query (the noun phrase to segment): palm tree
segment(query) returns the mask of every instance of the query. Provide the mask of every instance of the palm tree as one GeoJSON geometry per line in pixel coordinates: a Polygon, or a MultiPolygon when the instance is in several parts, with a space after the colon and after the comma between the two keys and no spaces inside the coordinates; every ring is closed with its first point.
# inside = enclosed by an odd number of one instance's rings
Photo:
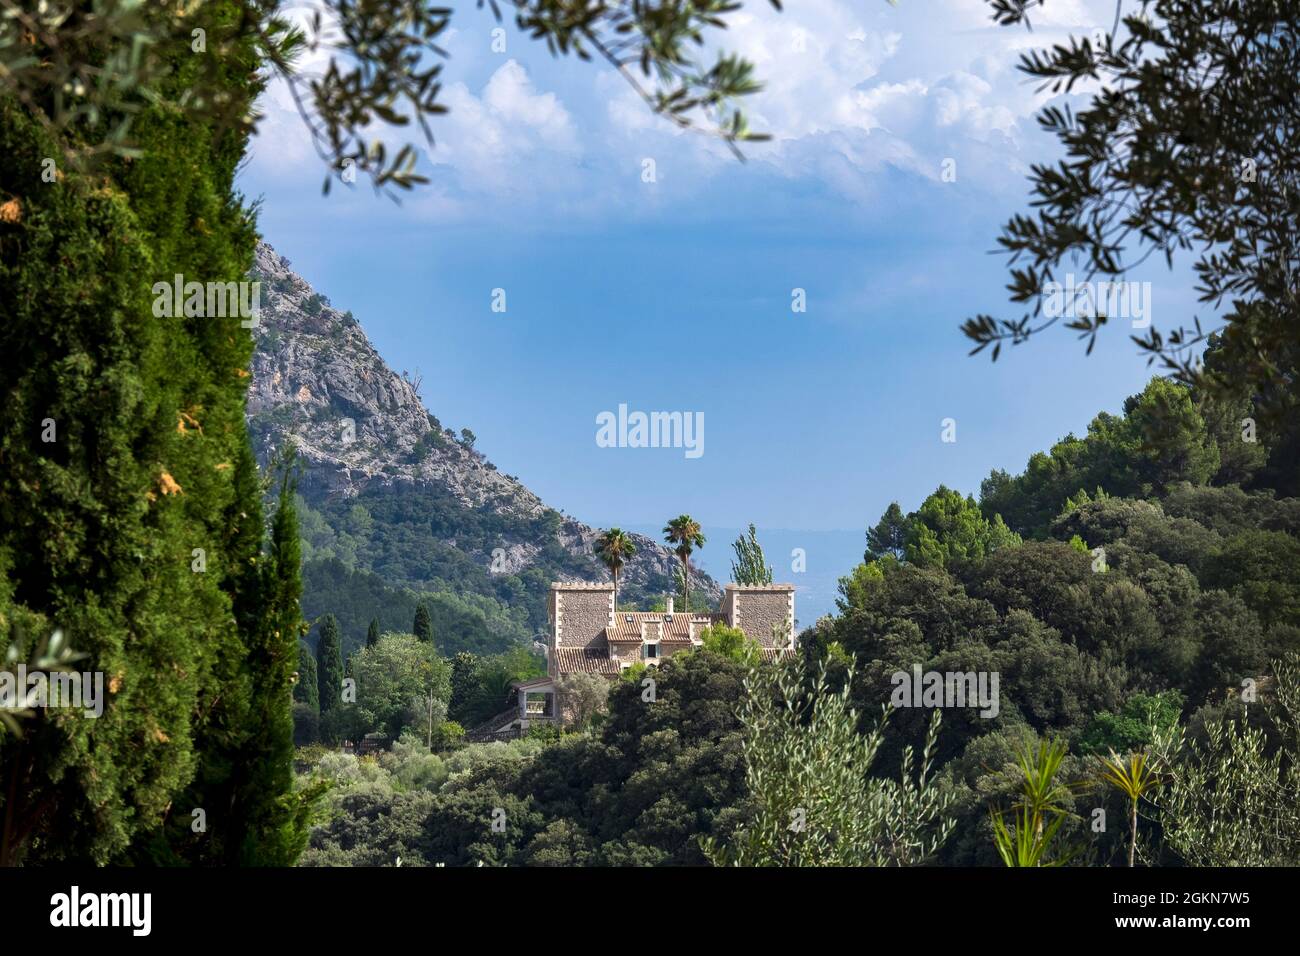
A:
{"type": "Polygon", "coordinates": [[[614,608],[618,608],[618,575],[628,557],[635,553],[636,547],[630,536],[618,528],[611,528],[597,539],[594,546],[594,552],[598,559],[609,568],[614,582],[614,608]]]}
{"type": "Polygon", "coordinates": [[[703,547],[705,539],[699,523],[689,516],[684,514],[670,521],[663,529],[667,543],[676,545],[675,553],[683,562],[684,610],[689,612],[690,556],[694,549],[703,547]]]}

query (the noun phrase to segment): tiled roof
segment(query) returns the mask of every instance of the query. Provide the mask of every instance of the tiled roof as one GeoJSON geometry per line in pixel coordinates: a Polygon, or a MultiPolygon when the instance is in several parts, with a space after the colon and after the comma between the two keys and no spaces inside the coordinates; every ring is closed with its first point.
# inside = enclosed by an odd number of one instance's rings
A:
{"type": "Polygon", "coordinates": [[[769,662],[780,658],[786,654],[790,653],[789,648],[765,647],[761,647],[760,650],[762,656],[762,660],[769,662]]]}
{"type": "Polygon", "coordinates": [[[518,718],[518,706],[515,705],[466,731],[466,736],[471,739],[483,738],[501,730],[518,718]]]}
{"type": "MultiPolygon", "coordinates": [[[[639,612],[619,611],[615,616],[614,627],[605,629],[608,641],[618,643],[631,642],[640,643],[643,621],[651,625],[663,623],[662,638],[665,642],[690,642],[690,622],[696,622],[697,632],[708,625],[726,621],[725,615],[675,612],[671,615],[671,622],[664,619],[670,616],[665,612],[639,612]]],[[[647,633],[652,636],[658,632],[654,626],[647,626],[647,633]]]]}
{"type": "Polygon", "coordinates": [[[511,686],[517,689],[528,689],[541,686],[546,686],[552,683],[553,679],[548,676],[545,675],[523,681],[513,681],[511,686]]]}
{"type": "Polygon", "coordinates": [[[616,675],[621,672],[618,663],[609,657],[607,646],[601,645],[596,647],[576,648],[559,647],[555,651],[557,668],[560,673],[584,672],[616,675]]]}

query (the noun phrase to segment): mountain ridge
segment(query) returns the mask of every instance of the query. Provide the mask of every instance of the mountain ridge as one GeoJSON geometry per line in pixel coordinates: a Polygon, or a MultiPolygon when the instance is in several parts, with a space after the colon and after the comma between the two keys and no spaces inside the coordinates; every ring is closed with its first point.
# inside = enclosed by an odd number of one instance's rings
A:
{"type": "MultiPolygon", "coordinates": [[[[414,592],[472,590],[510,608],[525,590],[528,629],[534,634],[544,629],[545,590],[551,581],[608,580],[608,572],[593,555],[596,529],[548,506],[518,479],[502,473],[474,446],[471,433],[455,434],[428,411],[417,382],[390,369],[351,312],[340,311],[292,269],[291,262],[264,242],[258,244],[252,278],[261,282],[262,305],[255,340],[246,415],[258,460],[265,463],[286,442],[295,446],[300,466],[299,492],[306,506],[304,563],[336,559],[350,572],[375,574],[387,587],[414,592]]],[[[633,534],[637,549],[620,575],[620,597],[644,603],[672,589],[678,560],[666,547],[643,534],[633,534]]],[[[304,610],[329,607],[328,594],[313,593],[311,568],[305,568],[304,610]]],[[[692,584],[716,603],[721,591],[711,577],[693,569],[692,584]]],[[[327,576],[337,584],[340,571],[336,566],[327,576]]]]}

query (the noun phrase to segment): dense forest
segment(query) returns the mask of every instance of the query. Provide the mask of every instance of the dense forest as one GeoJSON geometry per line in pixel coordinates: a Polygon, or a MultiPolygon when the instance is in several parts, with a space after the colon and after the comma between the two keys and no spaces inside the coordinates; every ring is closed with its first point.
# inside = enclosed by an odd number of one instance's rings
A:
{"type": "MultiPolygon", "coordinates": [[[[1063,267],[1123,283],[1136,261],[1193,258],[1197,294],[1214,321],[1133,337],[1161,371],[1140,393],[1012,472],[994,471],[978,492],[938,488],[909,513],[895,502],[865,534],[863,562],[844,571],[837,612],[800,633],[797,653],[767,664],[741,631],[711,626],[698,647],[620,676],[568,675],[559,682],[571,719],[505,743],[466,740],[544,666],[529,642],[545,627],[544,584],[575,567],[558,546],[522,575],[493,576],[458,552],[549,529],[452,508],[437,488],[333,502],[299,497],[292,448],[257,462],[245,419],[255,316],[213,307],[214,292],[247,284],[257,239],[257,205],[235,187],[268,82],[290,86],[328,185],[365,176],[380,193],[424,184],[414,145],[388,150],[382,134],[406,126],[432,138],[450,10],[407,0],[325,4],[342,26],[335,46],[286,20],[275,0],[216,0],[199,4],[6,4],[0,23],[0,239],[0,650],[9,669],[103,680],[99,712],[57,706],[6,679],[0,718],[0,865],[240,866],[331,865],[1294,865],[1300,862],[1300,326],[1297,269],[1300,13],[1294,0],[1156,0],[1119,7],[1111,30],[1024,54],[1019,70],[1054,91],[1081,95],[1080,108],[1050,100],[1037,118],[1063,155],[1029,170],[1031,213],[1012,215],[1000,237],[1020,318],[971,317],[962,330],[992,360],[1044,332],[1044,290],[1063,267]],[[969,675],[989,700],[899,699],[908,674],[969,675]],[[304,52],[331,54],[323,75],[299,72],[304,52]],[[166,308],[173,279],[200,290],[166,308]]],[[[725,55],[712,68],[686,55],[734,6],[612,3],[574,15],[571,3],[521,5],[516,24],[559,54],[588,58],[587,41],[600,34],[643,70],[642,99],[679,128],[702,127],[732,151],[758,140],[737,103],[762,88],[747,60],[725,55]]],[[[704,544],[699,524],[685,514],[665,528],[690,588],[690,547],[704,544]]],[[[991,0],[992,20],[1019,29],[1037,0],[991,0]]],[[[1092,311],[1062,325],[1092,343],[1111,317],[1092,311]]],[[[739,565],[770,574],[754,535],[735,544],[739,565]]],[[[615,575],[619,555],[610,528],[601,546],[615,575]]]]}
{"type": "MultiPolygon", "coordinates": [[[[858,736],[867,737],[893,689],[889,675],[902,670],[998,673],[1001,707],[991,719],[975,709],[946,709],[928,752],[933,787],[953,826],[932,857],[946,864],[997,864],[990,808],[1013,805],[1023,784],[1016,767],[1023,754],[1049,744],[1061,747],[1062,820],[1053,845],[1080,847],[1080,861],[1122,863],[1130,840],[1124,826],[1091,832],[1092,809],[1126,820],[1123,793],[1105,787],[1094,769],[1100,758],[1150,749],[1161,733],[1184,727],[1191,741],[1210,740],[1218,721],[1245,717],[1279,747],[1287,725],[1244,703],[1242,687],[1275,679],[1272,663],[1300,652],[1300,500],[1277,494],[1294,447],[1257,441],[1244,417],[1163,378],[1156,378],[1117,415],[1099,414],[1083,439],[1068,436],[1014,476],[998,470],[984,483],[979,501],[941,486],[909,515],[893,504],[868,534],[864,561],[842,579],[839,611],[801,634],[801,693],[846,697],[858,736]],[[821,671],[828,684],[814,693],[812,675],[821,671]]],[[[647,702],[636,679],[620,680],[586,733],[429,752],[406,744],[375,760],[320,755],[313,771],[334,784],[329,822],[315,829],[304,862],[314,864],[503,864],[704,864],[709,839],[725,844],[763,815],[747,780],[746,727],[734,701],[756,692],[739,657],[707,649],[670,658],[659,671],[654,702],[647,702]],[[509,825],[499,834],[489,827],[494,807],[503,809],[509,825]]],[[[925,742],[932,711],[924,708],[895,709],[873,755],[872,775],[883,787],[925,742]]],[[[1161,839],[1157,822],[1136,848],[1146,863],[1186,863],[1191,852],[1161,839]]],[[[1295,858],[1295,830],[1269,844],[1270,861],[1295,858]]],[[[1262,862],[1227,855],[1218,862],[1262,862]]]]}
{"type": "Polygon", "coordinates": [[[377,617],[385,630],[408,630],[417,603],[423,601],[438,621],[443,651],[497,652],[529,642],[547,629],[546,598],[551,581],[589,578],[594,572],[590,562],[568,553],[555,538],[561,515],[552,511],[534,519],[517,518],[484,509],[480,513],[460,506],[453,496],[437,488],[416,488],[399,493],[377,492],[346,499],[297,500],[303,533],[305,613],[311,620],[332,612],[341,624],[347,651],[357,648],[371,619],[377,617]],[[502,541],[540,541],[544,545],[527,568],[513,574],[495,574],[477,555],[489,554],[502,541]]]}

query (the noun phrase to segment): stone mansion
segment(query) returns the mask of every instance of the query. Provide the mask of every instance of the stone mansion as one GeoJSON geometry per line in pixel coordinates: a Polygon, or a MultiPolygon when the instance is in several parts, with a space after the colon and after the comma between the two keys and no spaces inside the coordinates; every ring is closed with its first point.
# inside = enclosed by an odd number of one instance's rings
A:
{"type": "Polygon", "coordinates": [[[613,583],[553,583],[550,588],[548,614],[551,627],[546,650],[548,675],[517,684],[517,707],[475,730],[474,737],[486,739],[517,735],[533,724],[553,722],[561,712],[556,683],[567,675],[578,673],[598,674],[613,680],[638,661],[653,665],[679,651],[701,646],[700,633],[713,624],[723,624],[739,629],[760,646],[763,659],[771,660],[794,649],[794,586],[790,584],[750,585],[726,584],[719,613],[676,612],[670,596],[665,611],[616,611],[613,583]]]}

